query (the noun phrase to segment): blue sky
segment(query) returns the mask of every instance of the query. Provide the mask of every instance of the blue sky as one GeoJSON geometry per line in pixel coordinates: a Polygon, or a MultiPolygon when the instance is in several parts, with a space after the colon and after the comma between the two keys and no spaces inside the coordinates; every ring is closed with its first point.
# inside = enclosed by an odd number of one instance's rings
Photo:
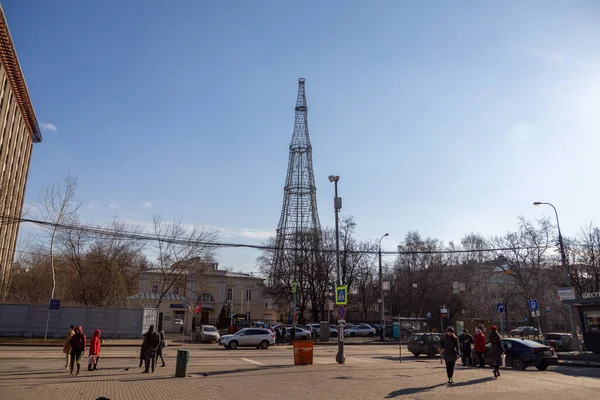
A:
{"type": "MultiPolygon", "coordinates": [[[[600,194],[597,180],[600,116],[600,4],[593,1],[534,1],[484,5],[479,1],[437,2],[380,1],[372,2],[264,1],[252,2],[164,1],[44,2],[3,1],[3,6],[45,140],[34,148],[26,195],[27,207],[34,207],[40,192],[70,171],[79,178],[78,199],[83,202],[82,218],[100,223],[115,216],[147,224],[154,213],[220,228],[222,240],[257,244],[275,230],[279,218],[292,129],[298,77],[305,77],[321,225],[333,226],[331,173],[340,175],[340,194],[344,200],[344,213],[355,215],[360,238],[375,239],[389,231],[382,247],[393,250],[409,229],[448,241],[474,231],[486,235],[502,234],[516,226],[518,214],[534,220],[552,211],[531,206],[534,200],[550,201],[558,207],[564,232],[570,235],[599,216],[596,200],[600,194]]],[[[251,270],[258,251],[233,249],[219,251],[220,264],[239,270],[251,270]]]]}

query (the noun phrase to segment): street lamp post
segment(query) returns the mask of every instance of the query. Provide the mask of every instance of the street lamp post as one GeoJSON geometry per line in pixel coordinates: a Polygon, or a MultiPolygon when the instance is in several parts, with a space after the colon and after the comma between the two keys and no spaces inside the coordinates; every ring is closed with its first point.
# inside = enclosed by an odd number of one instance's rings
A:
{"type": "MultiPolygon", "coordinates": [[[[336,259],[337,281],[337,285],[341,287],[340,262],[339,237],[339,212],[342,207],[342,199],[338,195],[338,186],[339,176],[332,175],[328,177],[330,182],[334,183],[335,187],[334,208],[335,214],[336,236],[336,259]]],[[[340,326],[338,326],[338,351],[336,355],[336,360],[339,364],[343,364],[345,361],[344,351],[343,334],[343,328],[340,326]]]]}
{"type": "MultiPolygon", "coordinates": [[[[544,205],[548,205],[552,207],[555,213],[558,231],[558,237],[559,245],[561,256],[561,260],[563,272],[563,285],[568,288],[570,285],[569,273],[562,235],[560,227],[558,213],[555,207],[551,203],[543,202],[534,202],[533,205],[535,206],[544,205]]],[[[573,304],[569,304],[568,307],[569,311],[570,321],[572,336],[572,350],[579,351],[581,350],[581,347],[577,331],[577,325],[575,321],[575,316],[573,304]]]]}
{"type": "Polygon", "coordinates": [[[382,259],[381,246],[381,242],[383,238],[390,234],[386,233],[379,239],[378,255],[379,259],[379,275],[380,297],[379,305],[380,309],[380,325],[381,329],[380,334],[380,341],[383,342],[385,337],[385,320],[384,297],[383,279],[382,266],[382,259]]]}

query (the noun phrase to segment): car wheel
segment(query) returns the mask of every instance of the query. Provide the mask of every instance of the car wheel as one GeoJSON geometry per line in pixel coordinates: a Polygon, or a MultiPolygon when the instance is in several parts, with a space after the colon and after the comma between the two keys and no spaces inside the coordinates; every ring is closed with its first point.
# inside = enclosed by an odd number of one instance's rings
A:
{"type": "Polygon", "coordinates": [[[415,357],[419,357],[420,355],[420,353],[412,353],[415,357]]]}
{"type": "Polygon", "coordinates": [[[354,332],[350,333],[349,337],[350,336],[352,338],[356,337],[356,335],[354,332]]]}
{"type": "Polygon", "coordinates": [[[374,338],[374,334],[371,332],[370,331],[368,336],[372,338],[373,336],[374,338]]]}
{"type": "Polygon", "coordinates": [[[543,371],[547,370],[548,366],[549,365],[540,365],[536,366],[537,369],[541,371],[543,371]]]}
{"type": "Polygon", "coordinates": [[[430,358],[435,358],[437,352],[436,351],[434,348],[430,348],[427,353],[427,356],[430,358]]]}
{"type": "Polygon", "coordinates": [[[269,342],[267,340],[263,340],[260,344],[260,348],[263,349],[268,349],[269,346],[269,342]]]}
{"type": "Polygon", "coordinates": [[[514,369],[524,371],[526,368],[526,366],[524,362],[521,358],[514,358],[512,362],[512,366],[514,369]]]}
{"type": "Polygon", "coordinates": [[[229,348],[233,350],[234,350],[238,348],[239,344],[237,341],[234,340],[229,343],[229,348]]]}

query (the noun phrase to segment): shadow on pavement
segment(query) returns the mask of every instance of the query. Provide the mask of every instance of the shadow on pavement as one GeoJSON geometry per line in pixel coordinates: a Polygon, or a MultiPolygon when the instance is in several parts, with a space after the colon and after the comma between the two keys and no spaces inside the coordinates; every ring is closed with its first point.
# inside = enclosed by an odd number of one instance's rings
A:
{"type": "MultiPolygon", "coordinates": [[[[579,366],[559,366],[557,367],[550,367],[547,371],[552,372],[558,373],[569,376],[579,377],[600,378],[600,368],[595,367],[579,366]]],[[[546,371],[531,371],[544,374],[546,371]]]]}
{"type": "Polygon", "coordinates": [[[402,389],[395,391],[389,393],[385,398],[392,398],[402,396],[415,394],[432,390],[436,388],[437,387],[446,386],[445,382],[440,384],[434,385],[426,387],[408,388],[402,389]]]}
{"type": "Polygon", "coordinates": [[[449,385],[449,387],[455,387],[468,386],[476,384],[483,383],[487,381],[492,381],[494,377],[485,377],[487,378],[482,378],[474,380],[466,381],[462,382],[458,382],[452,385],[449,385]]]}

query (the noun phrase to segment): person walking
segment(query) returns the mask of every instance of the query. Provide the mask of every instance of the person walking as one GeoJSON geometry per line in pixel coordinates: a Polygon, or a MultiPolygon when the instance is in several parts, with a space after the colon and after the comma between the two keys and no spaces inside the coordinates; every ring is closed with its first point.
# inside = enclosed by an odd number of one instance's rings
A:
{"type": "Polygon", "coordinates": [[[502,344],[501,339],[497,331],[497,326],[491,326],[491,331],[489,335],[489,340],[491,347],[491,353],[492,363],[493,367],[494,379],[497,379],[500,375],[499,369],[501,361],[502,355],[506,352],[502,344]]]}
{"type": "Polygon", "coordinates": [[[486,348],[485,349],[486,342],[486,338],[483,332],[477,327],[475,331],[474,342],[474,350],[477,355],[480,369],[485,367],[484,355],[486,348]]]}
{"type": "Polygon", "coordinates": [[[279,327],[275,327],[276,339],[276,344],[279,345],[281,344],[281,329],[280,331],[279,327]]]}
{"type": "Polygon", "coordinates": [[[446,364],[446,368],[448,380],[448,384],[452,385],[454,383],[453,379],[453,375],[456,361],[460,356],[459,342],[457,337],[454,332],[453,328],[449,327],[443,337],[440,344],[441,349],[440,349],[446,364]]]}
{"type": "Polygon", "coordinates": [[[88,367],[88,371],[97,370],[97,367],[100,356],[100,351],[101,347],[100,338],[101,330],[96,329],[93,334],[90,344],[89,357],[88,367]]]}
{"type": "Polygon", "coordinates": [[[150,373],[150,365],[154,374],[155,368],[157,349],[160,344],[160,337],[158,333],[154,330],[154,325],[151,325],[148,331],[146,332],[144,340],[146,349],[145,356],[145,369],[143,373],[150,373]]]}
{"type": "Polygon", "coordinates": [[[286,330],[285,326],[282,325],[281,328],[281,336],[282,340],[281,344],[284,345],[285,343],[286,334],[286,330]]]}
{"type": "Polygon", "coordinates": [[[157,349],[157,356],[156,361],[158,361],[159,356],[162,362],[161,368],[166,366],[166,364],[163,357],[163,348],[165,348],[167,344],[166,341],[165,331],[160,331],[159,335],[160,343],[157,349]]]}
{"type": "Polygon", "coordinates": [[[464,329],[462,334],[459,337],[459,342],[461,347],[461,351],[462,365],[465,366],[473,366],[471,346],[474,342],[473,336],[469,334],[467,329],[464,329]]]}
{"type": "Polygon", "coordinates": [[[141,368],[144,362],[146,353],[146,343],[145,336],[146,338],[146,333],[144,333],[143,336],[143,340],[142,344],[140,348],[139,363],[139,368],[141,368]]]}
{"type": "Polygon", "coordinates": [[[76,375],[79,375],[80,371],[81,364],[81,360],[85,351],[86,343],[86,338],[80,325],[75,330],[73,335],[70,340],[71,349],[70,366],[70,375],[73,375],[74,365],[77,364],[77,370],[76,375]]]}
{"type": "Polygon", "coordinates": [[[70,357],[71,349],[70,340],[74,334],[75,333],[75,329],[73,325],[71,325],[63,346],[63,353],[65,353],[66,357],[66,364],[65,369],[69,370],[70,357]]]}
{"type": "Polygon", "coordinates": [[[293,344],[295,339],[296,329],[295,325],[294,327],[293,325],[290,331],[290,335],[291,343],[293,344]]]}

